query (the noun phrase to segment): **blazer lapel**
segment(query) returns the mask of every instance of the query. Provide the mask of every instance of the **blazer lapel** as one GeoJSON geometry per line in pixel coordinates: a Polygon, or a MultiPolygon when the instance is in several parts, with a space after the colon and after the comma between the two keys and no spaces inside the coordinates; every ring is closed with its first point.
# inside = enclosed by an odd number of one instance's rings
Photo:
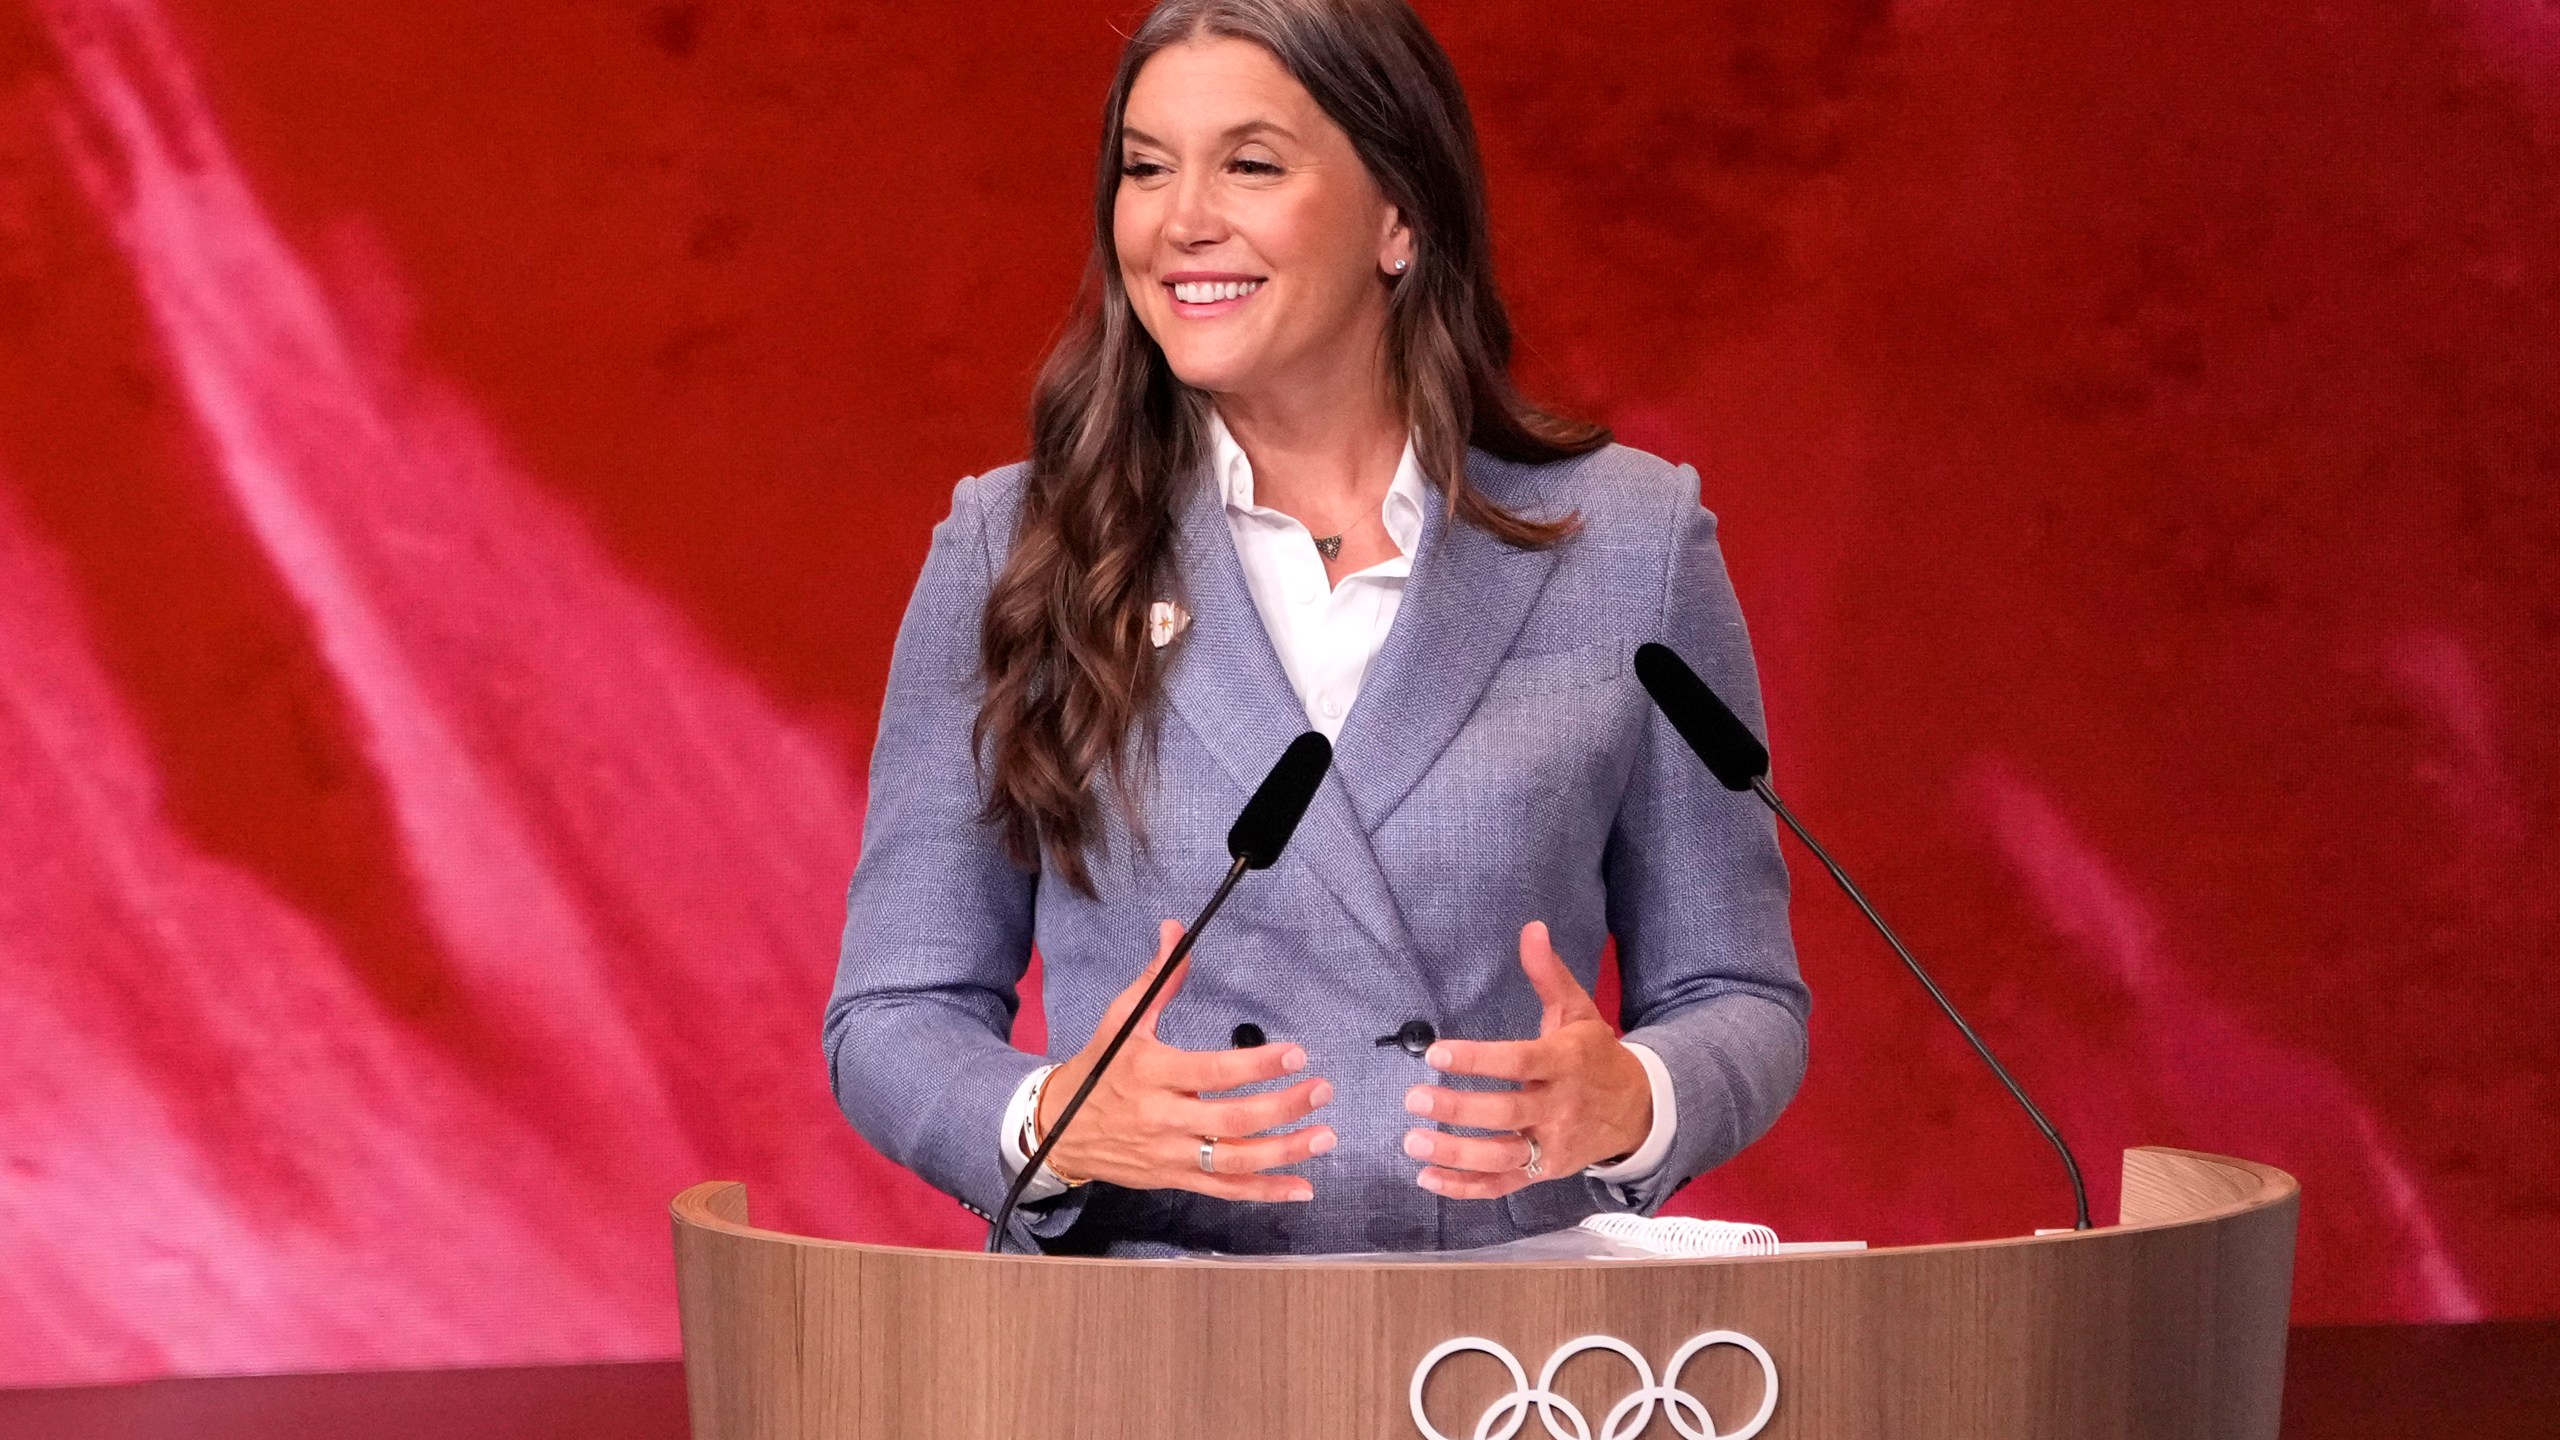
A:
{"type": "MultiPolygon", "coordinates": [[[[1422,536],[1397,619],[1365,677],[1337,748],[1336,773],[1347,777],[1365,839],[1380,827],[1446,750],[1473,712],[1555,569],[1554,551],[1514,549],[1474,526],[1452,522],[1437,496],[1427,508],[1422,536]]],[[[1528,467],[1511,465],[1472,449],[1468,451],[1469,482],[1500,505],[1535,516],[1544,514],[1544,499],[1528,467]]]]}
{"type": "MultiPolygon", "coordinates": [[[[1287,744],[1309,726],[1244,578],[1223,506],[1203,467],[1197,472],[1179,524],[1175,553],[1193,619],[1172,646],[1175,653],[1164,677],[1164,697],[1247,796],[1258,787],[1287,744]]],[[[1288,857],[1302,859],[1374,942],[1393,957],[1411,960],[1417,955],[1402,913],[1368,843],[1338,755],[1289,846],[1288,857]]]]}
{"type": "Polygon", "coordinates": [[[1304,712],[1264,628],[1227,529],[1222,506],[1202,470],[1179,519],[1175,558],[1191,622],[1171,643],[1163,682],[1165,697],[1243,791],[1250,795],[1289,742],[1306,728],[1304,712]]]}

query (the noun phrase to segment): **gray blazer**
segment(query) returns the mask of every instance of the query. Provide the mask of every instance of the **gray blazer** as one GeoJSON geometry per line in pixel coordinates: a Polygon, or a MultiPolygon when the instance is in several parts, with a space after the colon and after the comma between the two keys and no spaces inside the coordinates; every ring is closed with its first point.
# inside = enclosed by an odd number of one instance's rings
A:
{"type": "MultiPolygon", "coordinates": [[[[1722,790],[1653,710],[1631,672],[1632,649],[1657,638],[1680,651],[1755,729],[1763,727],[1755,665],[1694,469],[1618,445],[1548,466],[1521,466],[1469,451],[1470,484],[1521,514],[1581,513],[1582,532],[1548,551],[1516,550],[1430,505],[1402,606],[1342,728],[1334,767],[1280,863],[1247,878],[1200,944],[1158,1033],[1181,1048],[1222,1048],[1240,1021],[1305,1047],[1309,1073],[1332,1079],[1337,1149],[1299,1168],[1316,1186],[1312,1202],[1265,1206],[1095,1183],[1022,1211],[1015,1243],[1074,1253],[1294,1252],[1468,1248],[1562,1227],[1600,1209],[1656,1210],[1678,1187],[1762,1135],[1797,1088],[1805,1066],[1807,1000],[1787,927],[1787,881],[1770,819],[1754,799],[1722,790]],[[1677,1094],[1677,1139],[1664,1166],[1628,1193],[1575,1173],[1493,1201],[1445,1200],[1419,1188],[1402,1144],[1405,1090],[1433,1072],[1379,1039],[1417,1017],[1451,1038],[1531,1038],[1542,1011],[1516,960],[1520,926],[1546,920],[1562,956],[1588,987],[1608,936],[1617,940],[1625,1027],[1665,1061],[1677,1094]]],[[[1180,521],[1177,592],[1194,617],[1170,648],[1156,782],[1141,800],[1142,846],[1107,805],[1093,898],[1009,864],[987,825],[968,735],[980,695],[980,609],[1010,545],[1023,466],[959,482],[898,633],[872,765],[864,833],[823,1040],[839,1105],[870,1144],[984,1216],[1009,1182],[997,1151],[1002,1109],[1039,1057],[1009,1045],[1018,984],[1037,945],[1053,1052],[1070,1055],[1093,1034],[1104,1006],[1152,960],[1158,919],[1191,917],[1227,864],[1223,838],[1238,809],[1306,720],[1257,613],[1204,464],[1180,521]]]]}

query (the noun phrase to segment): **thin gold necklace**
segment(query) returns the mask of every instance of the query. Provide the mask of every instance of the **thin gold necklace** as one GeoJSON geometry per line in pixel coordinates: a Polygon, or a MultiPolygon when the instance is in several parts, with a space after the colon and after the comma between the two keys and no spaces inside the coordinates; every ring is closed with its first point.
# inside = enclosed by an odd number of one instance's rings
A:
{"type": "Polygon", "coordinates": [[[1350,528],[1354,528],[1361,522],[1356,519],[1342,530],[1330,536],[1313,537],[1313,542],[1320,555],[1327,561],[1338,560],[1345,539],[1350,528]]]}

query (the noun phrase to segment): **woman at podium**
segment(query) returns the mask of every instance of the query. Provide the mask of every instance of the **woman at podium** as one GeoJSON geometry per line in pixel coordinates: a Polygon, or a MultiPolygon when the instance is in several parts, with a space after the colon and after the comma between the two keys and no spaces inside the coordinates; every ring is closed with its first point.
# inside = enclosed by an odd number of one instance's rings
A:
{"type": "Polygon", "coordinates": [[[1035,387],[1029,460],[959,482],[895,643],[825,1043],[839,1104],[872,1145],[982,1214],[992,1211],[1174,938],[1228,863],[1223,837],[1241,802],[1294,735],[1311,727],[1335,741],[1335,766],[1277,866],[1248,878],[1031,1184],[1011,1244],[1069,1253],[1402,1251],[1492,1245],[1608,1210],[1647,1211],[1766,1131],[1802,1078],[1807,1004],[1787,926],[1787,882],[1768,815],[1716,785],[1652,710],[1629,668],[1637,644],[1667,642],[1758,727],[1755,667],[1696,474],[1527,402],[1506,378],[1512,336],[1491,269],[1481,168],[1465,100],[1445,54],[1403,0],[1165,0],[1130,38],[1106,103],[1091,265],[1074,313],[1035,387]],[[1020,983],[1037,948],[1053,1055],[1010,1045],[1020,983]],[[1623,1039],[1588,996],[1612,936],[1621,978],[1623,1039]]]}

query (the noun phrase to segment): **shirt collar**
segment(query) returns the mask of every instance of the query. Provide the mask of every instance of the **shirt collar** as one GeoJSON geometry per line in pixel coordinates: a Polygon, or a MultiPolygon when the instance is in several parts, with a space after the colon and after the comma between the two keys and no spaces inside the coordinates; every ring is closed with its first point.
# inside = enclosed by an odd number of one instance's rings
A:
{"type": "MultiPolygon", "coordinates": [[[[1427,495],[1412,436],[1409,432],[1400,460],[1381,505],[1382,525],[1402,555],[1410,559],[1419,543],[1427,495]]],[[[1277,516],[1278,512],[1255,505],[1251,462],[1213,406],[1209,418],[1212,472],[1226,507],[1252,514],[1277,516]]]]}

